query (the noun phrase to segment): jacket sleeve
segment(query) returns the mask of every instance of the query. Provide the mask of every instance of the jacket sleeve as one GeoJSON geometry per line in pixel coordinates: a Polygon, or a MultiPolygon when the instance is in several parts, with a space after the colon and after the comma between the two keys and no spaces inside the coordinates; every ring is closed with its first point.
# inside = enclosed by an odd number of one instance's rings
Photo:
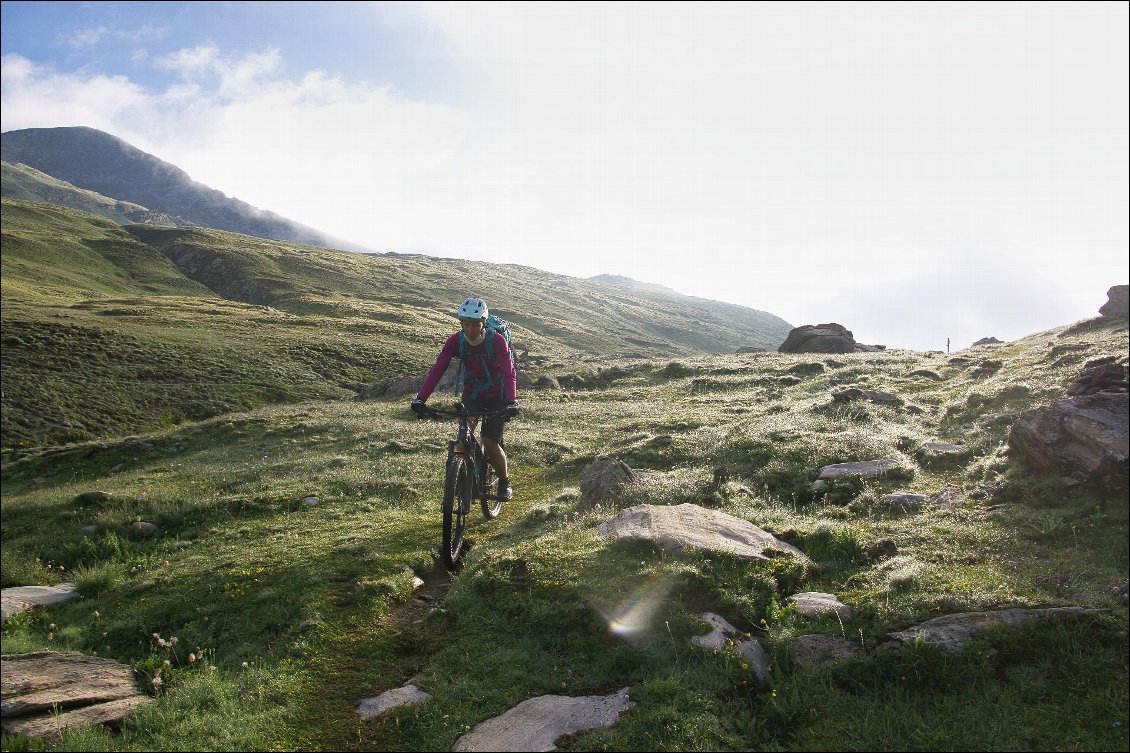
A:
{"type": "Polygon", "coordinates": [[[510,349],[505,339],[501,334],[495,333],[495,343],[496,359],[502,377],[503,395],[507,401],[513,402],[517,400],[516,385],[516,369],[510,354],[510,349]]]}
{"type": "Polygon", "coordinates": [[[445,342],[437,359],[425,377],[416,397],[421,400],[427,400],[433,392],[446,371],[452,359],[457,354],[459,333],[457,332],[450,336],[445,342]]]}

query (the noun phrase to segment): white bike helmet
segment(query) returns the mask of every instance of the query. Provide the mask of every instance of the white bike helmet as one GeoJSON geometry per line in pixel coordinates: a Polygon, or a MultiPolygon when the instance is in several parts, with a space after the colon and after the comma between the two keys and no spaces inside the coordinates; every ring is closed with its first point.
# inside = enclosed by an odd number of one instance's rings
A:
{"type": "Polygon", "coordinates": [[[476,319],[484,322],[488,316],[488,308],[486,302],[480,298],[471,297],[464,300],[457,311],[456,316],[460,319],[476,319]]]}

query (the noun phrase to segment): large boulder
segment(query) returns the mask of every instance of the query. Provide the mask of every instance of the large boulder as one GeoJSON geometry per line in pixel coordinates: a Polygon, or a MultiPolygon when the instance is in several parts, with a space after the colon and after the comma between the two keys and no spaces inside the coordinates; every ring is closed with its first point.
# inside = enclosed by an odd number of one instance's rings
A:
{"type": "Polygon", "coordinates": [[[789,555],[806,564],[812,561],[797,548],[765,531],[752,523],[720,511],[710,510],[688,503],[674,506],[640,505],[626,509],[615,518],[598,525],[598,531],[607,537],[617,540],[650,540],[672,551],[687,548],[728,553],[743,559],[768,560],[779,554],[789,555]]]}
{"type": "Polygon", "coordinates": [[[1050,405],[1027,411],[1019,416],[1010,429],[1008,440],[1010,450],[1034,469],[1043,473],[1058,473],[1071,486],[1125,499],[1130,486],[1129,458],[1130,406],[1128,392],[1102,392],[1053,401],[1050,405]]]}
{"type": "Polygon", "coordinates": [[[852,332],[841,325],[834,323],[814,325],[804,325],[791,330],[785,341],[777,350],[782,353],[850,353],[856,351],[856,344],[852,332]]]}
{"type": "Polygon", "coordinates": [[[1130,286],[1126,285],[1117,285],[1111,287],[1108,291],[1108,301],[1099,309],[1099,313],[1104,317],[1109,318],[1118,318],[1125,319],[1130,318],[1130,286]]]}

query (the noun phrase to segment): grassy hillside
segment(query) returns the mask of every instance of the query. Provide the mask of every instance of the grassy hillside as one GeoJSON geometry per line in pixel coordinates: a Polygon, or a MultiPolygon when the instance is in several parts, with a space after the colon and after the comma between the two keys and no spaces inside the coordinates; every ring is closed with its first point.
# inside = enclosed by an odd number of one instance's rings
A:
{"type": "MultiPolygon", "coordinates": [[[[635,705],[613,728],[562,739],[561,750],[1127,750],[1128,691],[1127,607],[1118,592],[1128,573],[1127,500],[1069,493],[1054,477],[1039,476],[1006,451],[1007,420],[980,420],[996,412],[1013,414],[1062,396],[1083,363],[1100,357],[1127,363],[1127,324],[1102,320],[946,356],[899,351],[835,356],[764,354],[596,360],[583,364],[609,377],[593,389],[529,392],[507,435],[516,495],[496,521],[472,520],[466,564],[452,577],[437,568],[444,445],[452,424],[412,420],[401,400],[321,401],[263,407],[130,437],[6,454],[3,469],[3,586],[76,580],[82,599],[12,618],[4,624],[3,653],[62,648],[106,656],[134,665],[157,699],[112,733],[97,728],[69,733],[49,750],[448,750],[466,730],[537,694],[601,695],[629,685],[635,705]],[[603,540],[594,528],[626,506],[694,502],[739,516],[795,543],[815,561],[811,568],[782,560],[759,562],[603,540]],[[885,657],[871,652],[882,636],[944,613],[1038,605],[1080,605],[1108,610],[1096,617],[987,633],[956,657],[923,646],[885,657]],[[709,610],[760,639],[772,661],[769,688],[757,689],[735,651],[705,652],[691,646],[709,610]],[[579,474],[598,455],[613,455],[652,474],[610,506],[591,508],[579,496],[579,474]],[[786,646],[792,637],[813,633],[847,638],[869,651],[864,658],[806,673],[794,671],[786,646]],[[899,459],[905,473],[816,495],[810,485],[823,464],[889,457],[899,459]],[[364,723],[355,714],[359,701],[410,682],[432,694],[431,700],[364,723]],[[787,596],[804,591],[833,592],[856,611],[854,619],[806,618],[784,604],[787,596]],[[903,406],[832,402],[830,392],[852,386],[893,392],[903,406]],[[609,619],[643,601],[655,609],[642,633],[612,633],[609,619]],[[960,442],[969,452],[948,464],[929,463],[917,450],[928,441],[960,442]],[[900,490],[930,496],[948,490],[953,504],[891,505],[883,495],[900,490]],[[152,539],[131,535],[137,518],[158,525],[152,539]],[[433,603],[412,598],[412,577],[423,578],[433,603]],[[110,494],[106,502],[84,505],[75,496],[96,489],[110,494]],[[172,650],[157,645],[153,634],[179,639],[172,650]]],[[[218,321],[247,315],[249,330],[296,336],[306,330],[251,323],[252,305],[216,301],[218,321]]],[[[136,332],[166,309],[139,301],[136,313],[108,318],[136,332]]],[[[6,751],[44,747],[6,736],[6,751]]],[[[578,364],[549,366],[559,376],[578,364]]]]}
{"type": "Polygon", "coordinates": [[[5,199],[3,205],[3,446],[8,447],[61,443],[146,430],[267,404],[354,396],[364,387],[390,378],[422,375],[454,327],[450,313],[461,298],[473,293],[486,297],[496,312],[514,322],[516,348],[529,352],[532,376],[561,363],[585,372],[584,360],[597,356],[652,357],[735,350],[740,344],[773,347],[785,338],[790,325],[766,313],[687,297],[636,293],[527,268],[416,256],[368,255],[294,245],[212,230],[117,225],[101,217],[47,205],[5,199]]]}

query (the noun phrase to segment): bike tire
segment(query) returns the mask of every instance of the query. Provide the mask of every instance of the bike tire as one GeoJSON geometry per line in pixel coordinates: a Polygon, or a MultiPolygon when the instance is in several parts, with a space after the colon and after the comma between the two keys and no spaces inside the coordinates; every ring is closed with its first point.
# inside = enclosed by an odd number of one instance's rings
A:
{"type": "Polygon", "coordinates": [[[492,495],[492,487],[494,480],[494,469],[486,459],[482,457],[481,461],[485,469],[482,476],[482,481],[480,493],[481,508],[484,516],[487,520],[495,519],[499,514],[503,505],[503,501],[492,495]]]}
{"type": "Polygon", "coordinates": [[[443,532],[442,553],[445,565],[449,568],[455,567],[463,551],[464,537],[467,516],[473,496],[473,478],[463,456],[456,454],[450,458],[447,469],[443,505],[443,532]]]}

